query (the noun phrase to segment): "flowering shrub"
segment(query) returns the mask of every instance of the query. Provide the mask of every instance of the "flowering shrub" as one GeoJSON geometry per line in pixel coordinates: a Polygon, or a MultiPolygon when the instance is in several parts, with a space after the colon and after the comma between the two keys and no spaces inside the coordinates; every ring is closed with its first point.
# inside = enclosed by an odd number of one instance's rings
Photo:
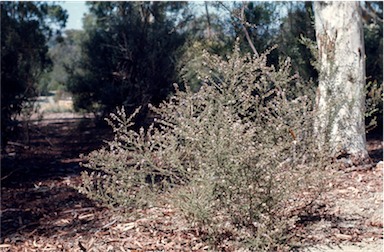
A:
{"type": "Polygon", "coordinates": [[[179,208],[192,225],[199,228],[217,245],[228,239],[243,247],[248,247],[254,250],[273,250],[285,247],[288,231],[297,219],[298,210],[308,206],[319,195],[324,179],[322,173],[326,160],[318,150],[313,134],[313,105],[311,97],[302,94],[305,86],[297,76],[289,76],[290,65],[288,61],[282,62],[278,70],[266,64],[268,52],[258,57],[247,55],[242,56],[236,45],[232,55],[224,59],[214,55],[204,54],[205,64],[209,74],[201,77],[202,87],[194,94],[186,83],[182,89],[175,85],[175,94],[158,107],[149,107],[156,115],[154,123],[147,129],[133,130],[132,120],[139,109],[129,117],[122,108],[107,120],[114,129],[115,137],[105,148],[91,153],[85,166],[95,171],[83,173],[83,185],[79,190],[92,198],[114,206],[135,207],[154,204],[153,196],[167,192],[173,204],[179,208]]]}

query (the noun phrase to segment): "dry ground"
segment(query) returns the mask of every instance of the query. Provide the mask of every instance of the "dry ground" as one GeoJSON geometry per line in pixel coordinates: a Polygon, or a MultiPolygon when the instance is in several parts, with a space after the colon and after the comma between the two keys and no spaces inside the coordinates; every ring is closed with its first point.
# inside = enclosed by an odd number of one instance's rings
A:
{"type": "MultiPolygon", "coordinates": [[[[31,124],[30,133],[30,142],[26,143],[21,135],[13,139],[2,157],[1,170],[1,236],[0,251],[208,251],[212,250],[197,231],[190,227],[176,210],[167,205],[161,207],[152,207],[131,213],[131,217],[125,218],[121,210],[108,210],[87,199],[72,188],[80,183],[79,176],[83,168],[79,166],[79,153],[87,153],[103,145],[103,140],[112,137],[109,128],[96,125],[92,119],[69,113],[46,114],[44,119],[31,124]]],[[[328,183],[332,190],[324,196],[323,202],[309,216],[301,216],[301,221],[297,223],[296,237],[309,246],[300,250],[321,251],[382,251],[383,231],[383,165],[376,165],[369,169],[355,169],[335,171],[334,179],[328,183]],[[331,246],[320,246],[327,243],[331,246]]],[[[375,164],[382,160],[383,147],[381,138],[368,141],[368,148],[375,164]]],[[[222,244],[221,251],[235,251],[231,244],[222,244]]]]}

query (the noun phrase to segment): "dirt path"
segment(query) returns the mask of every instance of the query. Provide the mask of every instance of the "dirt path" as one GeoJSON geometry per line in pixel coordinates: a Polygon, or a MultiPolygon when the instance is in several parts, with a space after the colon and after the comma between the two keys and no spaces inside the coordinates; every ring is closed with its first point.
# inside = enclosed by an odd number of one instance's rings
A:
{"type": "MultiPolygon", "coordinates": [[[[80,165],[79,153],[87,153],[103,145],[103,140],[112,137],[109,127],[100,127],[94,123],[92,119],[66,113],[46,115],[46,119],[32,124],[30,131],[30,141],[28,145],[19,138],[14,138],[2,157],[1,190],[1,238],[0,251],[162,251],[205,251],[210,249],[196,231],[188,228],[184,220],[169,206],[158,208],[154,207],[135,212],[132,218],[125,218],[120,210],[116,212],[101,207],[81,195],[73,187],[80,184],[79,175],[83,169],[80,165]]],[[[303,243],[320,245],[307,247],[308,251],[316,252],[325,251],[382,251],[383,231],[383,167],[379,166],[372,169],[365,170],[337,171],[329,185],[331,189],[324,197],[324,205],[317,210],[317,215],[302,221],[298,227],[303,243]],[[320,244],[335,244],[330,247],[320,244]]],[[[371,156],[377,164],[382,158],[382,140],[370,140],[368,146],[371,156]]],[[[230,247],[223,247],[223,251],[235,251],[230,247]]]]}
{"type": "Polygon", "coordinates": [[[80,159],[78,154],[88,152],[99,147],[110,134],[110,130],[106,128],[98,128],[90,118],[84,118],[80,116],[73,117],[72,113],[63,113],[49,116],[43,120],[32,123],[29,131],[30,143],[23,142],[24,133],[11,141],[7,148],[7,155],[2,155],[1,170],[1,190],[2,194],[1,201],[1,243],[6,244],[18,244],[35,236],[58,232],[69,232],[72,228],[76,229],[82,220],[81,216],[98,210],[96,205],[81,195],[74,189],[69,186],[69,182],[74,184],[79,183],[79,175],[82,169],[79,165],[80,159]],[[80,220],[60,223],[62,216],[70,216],[72,209],[79,209],[80,220]]]}

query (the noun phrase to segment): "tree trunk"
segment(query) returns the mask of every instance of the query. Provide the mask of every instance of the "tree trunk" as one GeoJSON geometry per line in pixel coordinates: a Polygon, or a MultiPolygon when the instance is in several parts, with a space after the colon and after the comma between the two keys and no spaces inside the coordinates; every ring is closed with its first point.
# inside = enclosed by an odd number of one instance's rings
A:
{"type": "Polygon", "coordinates": [[[319,66],[319,86],[317,92],[317,111],[316,132],[318,133],[320,145],[324,148],[328,148],[335,157],[345,156],[355,164],[368,158],[366,147],[365,126],[365,58],[363,28],[361,16],[361,10],[358,2],[315,2],[314,5],[316,36],[318,46],[319,66]]]}

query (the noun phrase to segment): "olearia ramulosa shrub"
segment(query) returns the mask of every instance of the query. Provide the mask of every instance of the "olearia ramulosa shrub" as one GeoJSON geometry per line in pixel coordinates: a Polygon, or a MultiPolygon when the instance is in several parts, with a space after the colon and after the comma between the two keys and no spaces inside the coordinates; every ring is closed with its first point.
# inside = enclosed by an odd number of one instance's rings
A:
{"type": "Polygon", "coordinates": [[[267,64],[268,52],[258,57],[248,54],[242,55],[236,45],[233,54],[225,59],[215,55],[204,54],[205,64],[209,74],[201,77],[202,85],[197,92],[192,92],[186,83],[181,90],[175,85],[175,94],[157,107],[149,107],[156,115],[153,124],[147,129],[134,130],[132,121],[139,108],[133,115],[126,115],[124,109],[120,109],[107,120],[113,128],[115,137],[107,146],[88,155],[85,166],[95,171],[82,173],[83,183],[79,190],[91,198],[110,205],[130,208],[156,204],[153,197],[166,192],[174,206],[179,208],[192,225],[202,230],[217,245],[223,242],[223,233],[238,245],[260,251],[284,248],[289,240],[288,232],[297,220],[298,213],[318,197],[325,178],[322,173],[326,164],[326,158],[318,151],[313,132],[313,102],[309,91],[302,91],[305,86],[296,75],[291,77],[289,61],[282,62],[278,69],[267,64]]]}

